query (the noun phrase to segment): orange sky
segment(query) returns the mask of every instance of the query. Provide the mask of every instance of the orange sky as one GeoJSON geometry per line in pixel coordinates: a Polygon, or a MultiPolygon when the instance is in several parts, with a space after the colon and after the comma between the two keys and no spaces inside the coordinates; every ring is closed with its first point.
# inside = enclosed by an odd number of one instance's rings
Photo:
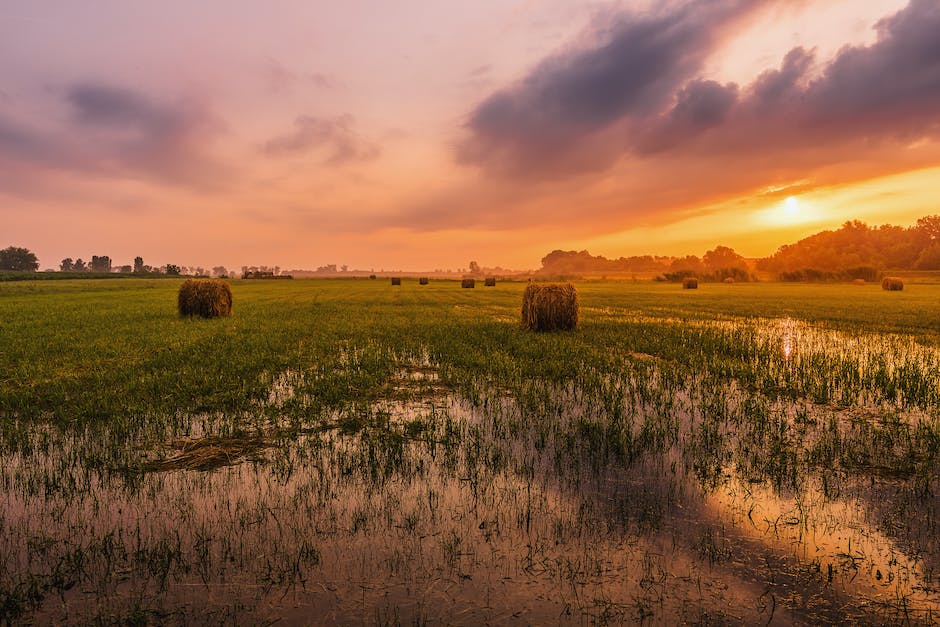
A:
{"type": "Polygon", "coordinates": [[[411,0],[393,3],[271,2],[132,3],[110,0],[56,6],[16,0],[0,7],[0,246],[23,245],[38,253],[42,267],[57,267],[60,259],[106,254],[122,264],[141,254],[147,263],[239,267],[248,263],[307,269],[330,263],[365,269],[458,269],[477,259],[482,265],[532,269],[552,249],[586,249],[601,255],[695,254],[724,243],[749,256],[765,256],[783,244],[855,217],[871,223],[912,224],[919,216],[940,212],[936,201],[940,171],[940,4],[934,0],[730,0],[602,3],[487,0],[461,4],[411,0]]]}

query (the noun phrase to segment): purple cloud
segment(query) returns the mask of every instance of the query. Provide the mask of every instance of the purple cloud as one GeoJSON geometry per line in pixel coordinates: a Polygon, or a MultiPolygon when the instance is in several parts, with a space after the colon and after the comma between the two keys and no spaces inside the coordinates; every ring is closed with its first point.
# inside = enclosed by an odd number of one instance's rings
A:
{"type": "MultiPolygon", "coordinates": [[[[723,27],[755,6],[747,2],[688,2],[661,16],[623,18],[610,28],[610,38],[590,50],[567,51],[546,60],[518,84],[492,94],[471,112],[467,136],[457,148],[458,161],[480,166],[487,173],[550,179],[607,169],[620,158],[660,159],[720,153],[741,157],[784,150],[812,149],[818,159],[835,154],[843,142],[855,142],[860,138],[891,140],[937,137],[940,132],[940,7],[936,0],[911,0],[905,9],[877,23],[878,39],[872,46],[847,46],[813,75],[814,53],[798,47],[788,52],[779,68],[766,70],[746,89],[714,82],[698,75],[723,27]],[[823,138],[832,144],[819,150],[823,138]]],[[[794,153],[795,162],[812,167],[812,160],[794,153]]]]}

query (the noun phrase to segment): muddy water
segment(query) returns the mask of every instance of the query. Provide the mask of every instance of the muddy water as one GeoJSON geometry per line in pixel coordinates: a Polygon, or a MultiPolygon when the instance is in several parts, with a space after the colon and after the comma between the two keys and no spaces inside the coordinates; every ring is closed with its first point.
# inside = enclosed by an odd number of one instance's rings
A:
{"type": "MultiPolygon", "coordinates": [[[[283,425],[260,423],[250,436],[264,444],[244,452],[247,437],[213,435],[204,417],[186,429],[189,443],[209,440],[224,464],[146,466],[151,459],[191,461],[208,449],[171,440],[154,449],[127,453],[142,462],[136,469],[95,464],[108,438],[36,432],[31,450],[6,457],[0,469],[0,565],[6,615],[37,623],[144,618],[159,622],[244,622],[530,624],[718,622],[748,624],[935,621],[940,604],[933,575],[937,566],[936,500],[918,478],[828,471],[804,455],[837,430],[846,442],[861,418],[829,407],[753,398],[733,384],[706,393],[697,387],[671,392],[668,407],[654,400],[634,403],[622,429],[636,445],[629,454],[610,452],[601,408],[571,388],[556,392],[560,415],[535,416],[501,392],[474,406],[444,389],[430,363],[403,369],[384,401],[337,410],[293,431],[283,425]]],[[[296,401],[305,382],[299,373],[276,376],[268,402],[274,408],[296,401]]],[[[926,414],[909,414],[902,420],[926,420],[926,414]]]]}

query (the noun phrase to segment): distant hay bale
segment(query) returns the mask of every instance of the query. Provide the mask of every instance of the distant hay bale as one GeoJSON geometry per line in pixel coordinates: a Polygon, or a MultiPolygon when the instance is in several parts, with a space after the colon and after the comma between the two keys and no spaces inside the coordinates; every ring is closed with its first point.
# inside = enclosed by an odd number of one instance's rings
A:
{"type": "Polygon", "coordinates": [[[489,286],[494,286],[496,285],[496,281],[495,277],[487,277],[484,282],[484,286],[491,287],[489,286]]]}
{"type": "Polygon", "coordinates": [[[682,282],[682,289],[698,289],[698,279],[693,277],[685,277],[682,282]]]}
{"type": "Polygon", "coordinates": [[[853,284],[856,285],[862,286],[866,285],[866,281],[864,279],[858,278],[853,280],[853,284]]]}
{"type": "Polygon", "coordinates": [[[535,331],[568,330],[573,329],[578,325],[579,309],[577,293],[573,285],[569,283],[563,284],[548,284],[530,283],[526,288],[523,295],[522,312],[522,326],[527,329],[535,331]]]}
{"type": "Polygon", "coordinates": [[[902,279],[895,277],[885,277],[882,282],[882,289],[889,291],[899,291],[903,290],[904,286],[902,279]]]}
{"type": "Polygon", "coordinates": [[[178,309],[180,316],[200,316],[204,318],[225,317],[231,314],[233,301],[231,289],[226,282],[216,279],[188,279],[181,286],[178,293],[178,309]]]}
{"type": "Polygon", "coordinates": [[[419,280],[419,285],[428,285],[429,283],[429,279],[426,277],[420,277],[419,280]]]}
{"type": "Polygon", "coordinates": [[[732,277],[728,277],[723,280],[723,283],[728,284],[733,284],[735,283],[735,279],[732,277]]]}
{"type": "Polygon", "coordinates": [[[375,274],[370,274],[369,277],[370,280],[376,280],[376,278],[377,278],[375,274]]]}
{"type": "Polygon", "coordinates": [[[400,286],[401,284],[401,278],[399,277],[395,277],[391,278],[391,285],[396,286],[400,286]]]}
{"type": "Polygon", "coordinates": [[[475,288],[475,280],[473,279],[463,279],[461,283],[461,287],[464,288],[475,288]]]}

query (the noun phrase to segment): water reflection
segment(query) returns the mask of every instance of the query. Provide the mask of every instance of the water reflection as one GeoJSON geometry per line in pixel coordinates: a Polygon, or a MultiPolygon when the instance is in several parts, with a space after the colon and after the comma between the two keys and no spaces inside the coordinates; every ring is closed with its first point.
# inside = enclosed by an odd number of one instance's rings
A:
{"type": "Polygon", "coordinates": [[[789,362],[795,351],[797,346],[797,341],[798,337],[795,323],[792,319],[786,318],[781,323],[781,330],[782,350],[786,361],[789,362]]]}

